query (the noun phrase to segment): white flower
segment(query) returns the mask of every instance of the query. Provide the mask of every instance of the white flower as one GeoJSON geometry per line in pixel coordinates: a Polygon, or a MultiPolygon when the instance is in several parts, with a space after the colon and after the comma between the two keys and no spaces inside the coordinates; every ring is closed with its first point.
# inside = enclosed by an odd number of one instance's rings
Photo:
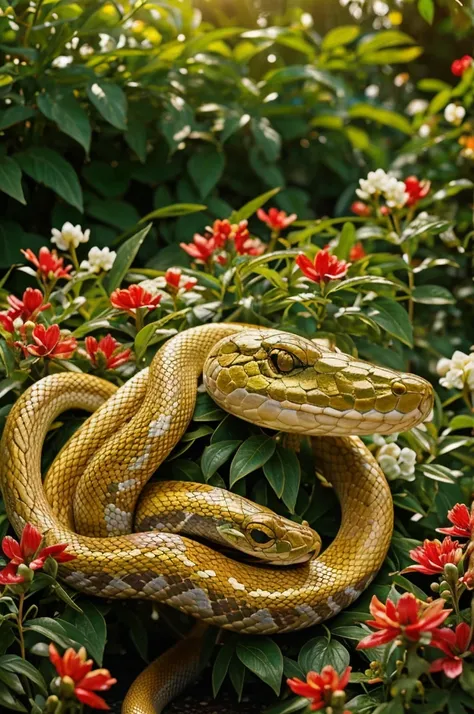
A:
{"type": "Polygon", "coordinates": [[[426,100],[418,98],[419,99],[414,99],[410,101],[405,110],[409,116],[414,116],[425,111],[428,107],[428,103],[426,100]]]}
{"type": "Polygon", "coordinates": [[[79,244],[88,242],[90,235],[90,230],[88,229],[83,232],[80,225],[73,226],[70,222],[65,222],[60,231],[53,227],[52,232],[51,242],[56,244],[57,248],[65,251],[71,248],[77,248],[79,244]]]}
{"type": "Polygon", "coordinates": [[[393,176],[387,173],[382,169],[378,169],[369,173],[367,178],[359,181],[360,188],[356,189],[357,194],[362,200],[367,200],[380,194],[386,201],[388,206],[400,208],[404,206],[409,197],[403,181],[399,181],[393,176]]]}
{"type": "Polygon", "coordinates": [[[94,245],[90,250],[88,254],[88,260],[82,261],[81,266],[80,264],[81,269],[94,273],[99,273],[102,271],[109,271],[113,266],[116,256],[116,251],[110,251],[109,247],[105,247],[101,249],[94,245]]]}
{"type": "Polygon", "coordinates": [[[73,57],[71,56],[62,55],[57,57],[52,61],[51,65],[56,68],[64,68],[66,67],[73,62],[73,57]]]}
{"type": "Polygon", "coordinates": [[[431,133],[431,127],[429,124],[425,123],[420,126],[418,133],[422,138],[427,138],[431,133]]]}
{"type": "Polygon", "coordinates": [[[463,106],[458,105],[453,103],[451,103],[446,106],[444,113],[445,120],[450,123],[456,125],[460,125],[465,116],[466,112],[463,106]]]}
{"type": "MultiPolygon", "coordinates": [[[[379,448],[376,454],[376,458],[388,480],[403,479],[409,481],[413,481],[415,477],[416,452],[407,447],[401,448],[395,443],[386,443],[379,448]]],[[[378,444],[382,438],[378,434],[376,443],[378,444]]]]}
{"type": "Polygon", "coordinates": [[[457,350],[452,355],[451,359],[443,358],[439,360],[436,368],[438,373],[441,376],[440,385],[448,389],[455,389],[462,390],[466,384],[469,389],[474,391],[474,352],[467,354],[457,350]]]}

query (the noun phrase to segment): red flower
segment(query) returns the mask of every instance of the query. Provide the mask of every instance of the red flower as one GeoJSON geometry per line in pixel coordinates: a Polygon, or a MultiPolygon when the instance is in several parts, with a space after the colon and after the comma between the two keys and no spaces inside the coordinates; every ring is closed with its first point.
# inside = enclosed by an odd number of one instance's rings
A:
{"type": "Polygon", "coordinates": [[[59,258],[56,250],[51,251],[46,247],[41,247],[39,251],[38,258],[31,249],[27,249],[21,251],[27,259],[34,264],[38,272],[43,279],[48,280],[63,278],[70,278],[69,273],[72,269],[72,265],[65,267],[63,267],[64,258],[59,258]]]}
{"type": "Polygon", "coordinates": [[[409,176],[404,180],[406,192],[408,193],[409,197],[406,203],[407,206],[414,206],[423,198],[427,196],[430,190],[431,182],[427,180],[419,181],[416,176],[409,176]]]}
{"type": "Polygon", "coordinates": [[[356,242],[352,247],[349,254],[349,259],[354,262],[363,258],[366,256],[366,253],[363,246],[361,242],[356,242]]]}
{"type": "Polygon", "coordinates": [[[219,248],[223,247],[228,239],[233,237],[232,235],[234,232],[236,226],[232,225],[228,219],[219,220],[218,219],[214,221],[213,226],[206,229],[209,235],[214,239],[216,247],[219,248]]]}
{"type": "Polygon", "coordinates": [[[108,369],[114,369],[129,360],[132,350],[128,349],[121,350],[121,343],[114,339],[112,335],[108,335],[98,340],[92,336],[86,337],[85,342],[86,350],[93,366],[108,369]]]}
{"type": "Polygon", "coordinates": [[[361,201],[354,201],[351,205],[351,211],[355,214],[359,216],[366,217],[370,216],[373,210],[365,203],[361,201]]]}
{"type": "Polygon", "coordinates": [[[212,236],[208,238],[196,233],[191,244],[180,243],[180,247],[193,258],[200,262],[204,263],[208,262],[217,248],[219,247],[214,237],[212,236]]]}
{"type": "Polygon", "coordinates": [[[474,526],[474,514],[471,514],[467,506],[464,504],[457,503],[452,509],[448,511],[447,518],[453,525],[453,527],[435,529],[439,532],[450,536],[470,538],[472,534],[474,526]]]}
{"type": "Polygon", "coordinates": [[[474,644],[470,645],[471,633],[469,625],[465,622],[458,624],[455,631],[448,628],[441,628],[436,637],[432,639],[431,644],[444,652],[446,656],[433,661],[430,666],[430,672],[436,672],[443,671],[449,678],[453,679],[459,676],[462,672],[464,659],[459,656],[469,652],[474,652],[474,644]]]}
{"type": "Polygon", "coordinates": [[[61,338],[60,328],[56,324],[47,328],[41,324],[37,324],[34,328],[32,334],[33,339],[36,344],[29,344],[23,347],[25,354],[30,354],[37,357],[43,357],[69,359],[73,354],[77,347],[77,341],[73,336],[61,338]]]}
{"type": "Polygon", "coordinates": [[[253,239],[249,237],[244,240],[238,241],[236,236],[235,244],[238,255],[245,255],[258,256],[263,254],[265,250],[266,246],[260,239],[256,238],[253,239]]]}
{"type": "Polygon", "coordinates": [[[106,710],[110,709],[104,699],[93,692],[98,691],[106,691],[118,681],[110,676],[110,672],[106,669],[99,669],[91,671],[94,661],[86,659],[87,655],[85,648],[81,647],[77,653],[73,648],[68,648],[62,657],[52,642],[49,646],[50,660],[66,686],[71,686],[78,701],[94,709],[106,710]]]}
{"type": "Polygon", "coordinates": [[[274,208],[270,208],[267,214],[261,207],[257,212],[257,215],[260,220],[268,225],[273,231],[280,231],[286,228],[293,223],[297,219],[297,215],[293,213],[289,215],[284,211],[274,208]]]}
{"type": "Polygon", "coordinates": [[[112,294],[110,298],[111,303],[114,307],[131,315],[135,316],[137,309],[144,308],[150,311],[155,309],[161,301],[161,293],[154,296],[142,287],[134,284],[127,289],[116,289],[112,294]]]}
{"type": "Polygon", "coordinates": [[[171,268],[166,271],[165,276],[166,283],[168,288],[173,292],[177,292],[179,289],[183,289],[185,291],[191,290],[198,282],[196,278],[184,276],[180,268],[171,268]]]}
{"type": "Polygon", "coordinates": [[[465,55],[460,58],[453,61],[451,65],[451,70],[452,74],[459,77],[463,75],[466,70],[472,65],[473,59],[470,55],[465,55]]]}
{"type": "Polygon", "coordinates": [[[12,334],[15,332],[15,328],[13,322],[16,317],[12,313],[13,311],[9,310],[0,312],[0,322],[6,332],[12,334]]]}
{"type": "Polygon", "coordinates": [[[9,295],[7,299],[10,306],[9,311],[0,312],[0,321],[6,331],[12,334],[15,330],[14,321],[19,318],[23,321],[30,320],[34,320],[39,313],[49,308],[51,303],[43,304],[43,294],[39,289],[27,288],[24,292],[21,300],[13,295],[9,295]]]}
{"type": "Polygon", "coordinates": [[[0,571],[0,584],[7,585],[17,584],[25,581],[25,577],[16,573],[19,565],[26,565],[32,570],[37,570],[43,567],[48,557],[51,557],[58,562],[66,562],[74,559],[77,556],[64,552],[68,546],[67,544],[59,544],[45,547],[39,550],[43,539],[42,535],[32,524],[27,523],[23,530],[20,542],[9,536],[5,536],[2,542],[2,548],[4,553],[10,560],[6,567],[0,571]]]}
{"type": "Polygon", "coordinates": [[[321,674],[313,671],[308,672],[305,682],[297,678],[287,679],[287,684],[294,693],[300,696],[305,697],[311,700],[310,709],[314,711],[319,710],[331,705],[332,697],[334,693],[343,691],[349,682],[351,667],[347,667],[341,677],[331,665],[327,665],[322,669],[321,674]]]}
{"type": "Polygon", "coordinates": [[[411,559],[415,561],[419,565],[412,565],[402,571],[403,573],[412,572],[419,572],[424,574],[431,575],[442,573],[446,564],[450,563],[457,565],[461,559],[463,554],[458,542],[453,540],[448,536],[441,542],[436,539],[432,541],[426,539],[423,544],[414,549],[409,552],[411,559]]]}
{"type": "Polygon", "coordinates": [[[331,255],[327,249],[322,249],[316,255],[314,262],[309,258],[303,254],[298,255],[295,262],[306,277],[315,282],[319,283],[343,278],[346,274],[349,267],[348,263],[342,260],[338,260],[336,256],[331,255]]]}
{"type": "Polygon", "coordinates": [[[376,647],[388,643],[400,637],[416,643],[423,634],[431,633],[433,637],[439,633],[437,629],[450,614],[452,610],[443,610],[445,601],[440,598],[427,605],[418,600],[412,593],[404,593],[396,604],[388,598],[385,605],[374,595],[370,605],[370,611],[374,619],[365,623],[378,631],[369,635],[358,643],[357,649],[362,649],[376,647]]]}

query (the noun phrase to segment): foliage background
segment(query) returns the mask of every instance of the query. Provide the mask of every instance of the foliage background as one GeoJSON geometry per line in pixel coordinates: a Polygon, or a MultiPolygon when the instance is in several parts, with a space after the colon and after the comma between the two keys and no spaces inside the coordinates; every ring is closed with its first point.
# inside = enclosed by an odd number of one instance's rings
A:
{"type": "MultiPolygon", "coordinates": [[[[285,304],[284,325],[311,336],[316,330],[333,336],[342,349],[399,369],[410,368],[434,381],[436,361],[458,349],[468,352],[473,340],[472,231],[472,158],[462,152],[458,138],[471,135],[472,71],[456,82],[448,70],[452,59],[472,50],[472,11],[450,2],[388,5],[380,15],[369,2],[361,9],[324,3],[180,2],[52,2],[0,4],[0,131],[0,267],[5,270],[2,299],[32,282],[24,272],[6,272],[19,261],[19,249],[48,245],[51,228],[70,221],[91,229],[93,244],[116,249],[147,224],[152,224],[126,279],[155,275],[172,265],[191,266],[180,245],[217,218],[227,217],[256,196],[275,190],[271,202],[301,219],[287,235],[287,257],[276,266],[288,279],[296,251],[333,241],[343,258],[355,240],[363,240],[369,256],[352,275],[393,280],[386,292],[373,281],[334,296],[334,310],[320,320],[308,317],[301,298],[285,304]],[[416,271],[416,288],[408,281],[405,240],[382,226],[347,218],[359,179],[378,166],[433,181],[433,193],[423,206],[433,217],[410,239],[411,265],[416,271]],[[395,308],[372,325],[368,310],[358,308],[372,291],[400,308],[409,295],[415,310],[414,326],[395,308]],[[453,100],[467,108],[466,119],[456,127],[444,120],[443,110],[453,100]],[[422,99],[423,110],[408,109],[413,101],[422,99]]],[[[407,550],[445,521],[447,508],[457,501],[469,502],[472,491],[472,417],[463,403],[441,389],[433,426],[404,436],[406,444],[418,452],[417,481],[393,483],[398,522],[390,556],[374,587],[354,607],[324,628],[261,644],[269,665],[256,673],[242,640],[227,634],[213,670],[214,690],[228,672],[239,695],[256,674],[279,693],[283,663],[286,676],[331,662],[351,662],[362,674],[368,663],[353,651],[371,594],[386,595],[394,580],[388,574],[408,564],[407,550]]],[[[84,642],[98,663],[108,636],[108,655],[135,647],[145,659],[156,655],[155,637],[148,637],[150,607],[138,604],[137,610],[80,599],[81,617],[69,606],[60,615],[62,631],[44,630],[57,642],[84,642]]],[[[241,492],[284,513],[303,515],[327,537],[334,535],[334,503],[310,480],[311,467],[304,456],[292,470],[302,476],[283,484],[260,468],[234,484],[241,492]]],[[[267,436],[249,426],[236,425],[201,397],[189,435],[159,475],[229,484],[230,451],[217,477],[196,463],[211,443],[267,436]]],[[[230,279],[220,305],[212,278],[202,279],[207,291],[182,322],[176,318],[166,326],[176,329],[213,318],[241,319],[266,324],[279,319],[261,286],[242,295],[230,279]]],[[[403,711],[400,694],[388,705],[388,685],[378,694],[366,693],[354,706],[356,711],[403,711]]],[[[0,384],[4,419],[23,382],[9,370],[8,350],[2,342],[6,377],[0,384]]],[[[75,316],[67,325],[83,337],[105,304],[93,287],[88,294],[91,307],[84,327],[75,316]]],[[[472,685],[455,688],[450,712],[462,712],[472,704],[472,685]]],[[[75,417],[49,436],[51,455],[79,423],[75,417]]],[[[445,705],[437,690],[412,710],[440,712],[445,705]]],[[[269,232],[249,212],[251,231],[267,240],[269,232]]],[[[154,352],[143,335],[134,346],[147,359],[154,352]]],[[[41,657],[41,631],[30,635],[32,654],[41,657]]],[[[276,275],[253,272],[247,272],[248,283],[258,274],[278,290],[276,275]]],[[[124,325],[112,318],[107,324],[120,331],[124,325]]],[[[397,575],[399,588],[415,587],[397,575]]],[[[13,642],[4,636],[0,648],[4,652],[13,642]]],[[[295,283],[292,298],[302,294],[295,283]]]]}

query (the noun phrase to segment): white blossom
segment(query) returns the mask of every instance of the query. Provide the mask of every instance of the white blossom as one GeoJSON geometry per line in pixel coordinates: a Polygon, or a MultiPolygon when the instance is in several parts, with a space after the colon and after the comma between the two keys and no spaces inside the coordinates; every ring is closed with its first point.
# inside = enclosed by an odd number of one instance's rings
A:
{"type": "Polygon", "coordinates": [[[79,244],[88,242],[90,235],[90,230],[86,229],[83,233],[81,226],[79,224],[75,226],[69,222],[65,222],[60,231],[59,229],[52,228],[52,233],[51,242],[56,244],[57,248],[65,251],[71,248],[77,248],[79,244]]]}
{"type": "Polygon", "coordinates": [[[425,111],[428,107],[428,102],[423,99],[418,98],[410,101],[405,110],[409,116],[414,116],[425,111]]]}
{"type": "MultiPolygon", "coordinates": [[[[401,448],[393,441],[389,442],[387,438],[384,444],[380,446],[376,454],[376,458],[388,480],[402,479],[408,481],[413,481],[415,477],[416,452],[408,447],[401,448]]],[[[385,439],[379,435],[376,435],[377,439],[374,436],[374,442],[378,444],[385,439]]]]}
{"type": "Polygon", "coordinates": [[[57,57],[52,61],[51,65],[56,68],[64,68],[66,67],[73,62],[73,58],[72,56],[61,55],[57,57]]]}
{"type": "Polygon", "coordinates": [[[442,386],[448,389],[455,389],[462,390],[466,385],[472,391],[474,391],[474,352],[467,354],[457,350],[452,355],[451,359],[443,358],[439,360],[436,369],[441,378],[439,381],[442,386]]]}
{"type": "Polygon", "coordinates": [[[109,247],[105,247],[101,249],[95,246],[90,249],[88,255],[88,259],[81,262],[80,268],[89,272],[95,273],[99,273],[102,271],[109,271],[113,266],[116,256],[116,251],[110,251],[109,247]]]}
{"type": "Polygon", "coordinates": [[[387,173],[382,169],[378,169],[369,173],[366,179],[360,179],[359,184],[360,188],[356,189],[356,193],[361,199],[366,200],[380,195],[385,199],[388,206],[400,208],[404,206],[409,197],[404,182],[387,173]]]}
{"type": "Polygon", "coordinates": [[[454,103],[451,103],[446,106],[444,113],[444,117],[446,121],[452,124],[456,125],[460,125],[464,118],[466,113],[466,111],[463,106],[458,105],[454,103]]]}

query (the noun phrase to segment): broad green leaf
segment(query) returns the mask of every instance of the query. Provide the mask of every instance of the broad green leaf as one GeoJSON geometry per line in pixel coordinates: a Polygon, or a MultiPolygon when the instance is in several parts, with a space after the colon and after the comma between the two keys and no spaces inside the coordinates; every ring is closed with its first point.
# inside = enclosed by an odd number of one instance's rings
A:
{"type": "Polygon", "coordinates": [[[41,692],[45,694],[47,693],[47,687],[44,679],[40,672],[29,662],[17,655],[13,654],[7,654],[0,657],[0,669],[1,669],[24,676],[32,682],[37,685],[41,692]]]}
{"type": "Polygon", "coordinates": [[[133,204],[119,199],[90,197],[87,201],[85,209],[86,214],[93,217],[106,224],[110,225],[119,230],[124,232],[136,226],[140,221],[139,213],[133,204]]]}
{"type": "Polygon", "coordinates": [[[21,181],[22,173],[20,168],[16,162],[11,158],[7,156],[2,156],[0,159],[0,190],[26,206],[26,201],[23,192],[21,181]]]}
{"type": "Polygon", "coordinates": [[[16,124],[24,121],[30,118],[35,114],[35,109],[21,105],[15,105],[3,111],[0,111],[0,130],[6,129],[16,124]]]}
{"type": "Polygon", "coordinates": [[[450,181],[446,186],[435,193],[431,198],[435,201],[441,201],[447,198],[455,195],[461,191],[467,189],[474,189],[474,183],[468,179],[462,178],[456,180],[450,181]]]}
{"type": "MultiPolygon", "coordinates": [[[[293,714],[303,709],[307,710],[308,706],[308,699],[301,697],[297,697],[286,700],[280,702],[274,706],[265,709],[265,714],[293,714]]],[[[302,676],[300,674],[300,679],[302,676]]]]}
{"type": "Polygon", "coordinates": [[[0,683],[0,706],[10,710],[21,712],[27,712],[27,709],[23,705],[20,700],[13,696],[13,695],[5,685],[0,683]]]}
{"type": "Polygon", "coordinates": [[[205,448],[201,460],[201,469],[206,480],[208,480],[228,459],[234,452],[241,443],[241,440],[226,440],[211,444],[205,448]]]}
{"type": "Polygon", "coordinates": [[[74,96],[72,92],[66,94],[63,90],[59,89],[55,92],[50,94],[39,94],[37,98],[38,106],[42,113],[57,124],[58,128],[79,143],[84,149],[87,155],[89,152],[92,132],[88,115],[80,105],[74,96]]]}
{"type": "Polygon", "coordinates": [[[432,305],[455,304],[456,300],[450,291],[445,287],[438,285],[423,285],[415,288],[412,294],[413,300],[418,303],[432,305]]]}
{"type": "Polygon", "coordinates": [[[371,53],[367,52],[360,57],[360,61],[364,64],[385,64],[408,63],[418,58],[423,52],[423,47],[413,47],[385,50],[379,50],[381,51],[371,53]]]}
{"type": "Polygon", "coordinates": [[[412,326],[409,320],[407,311],[398,303],[388,298],[383,297],[379,297],[370,303],[367,314],[389,334],[395,337],[408,346],[413,346],[413,333],[412,326]]]}
{"type": "Polygon", "coordinates": [[[241,701],[245,677],[246,670],[245,666],[237,656],[233,656],[228,669],[230,679],[235,690],[237,694],[238,699],[239,703],[241,701]]]}
{"type": "Polygon", "coordinates": [[[231,487],[238,481],[250,473],[263,466],[274,453],[276,446],[276,441],[271,437],[260,435],[256,435],[248,438],[239,448],[232,461],[230,469],[230,485],[231,487]]]}
{"type": "Polygon", "coordinates": [[[212,686],[214,699],[216,697],[228,672],[230,662],[234,652],[234,645],[227,641],[222,647],[220,647],[216,658],[214,662],[212,673],[212,686]]]}
{"type": "Polygon", "coordinates": [[[280,649],[276,643],[271,639],[267,638],[248,637],[239,641],[236,648],[237,655],[242,663],[256,675],[272,688],[276,695],[280,693],[281,680],[283,673],[283,657],[280,649]]]}
{"type": "Polygon", "coordinates": [[[363,276],[358,276],[339,281],[333,281],[328,287],[326,291],[326,295],[330,293],[349,289],[363,285],[367,285],[371,289],[378,285],[395,287],[399,289],[400,285],[388,279],[381,276],[369,275],[365,275],[363,276]]]}
{"type": "Polygon", "coordinates": [[[23,171],[36,181],[43,184],[54,191],[62,198],[80,211],[83,212],[83,203],[82,190],[76,173],[72,166],[58,153],[51,149],[43,147],[32,147],[20,153],[15,154],[14,158],[20,165],[23,171]]]}
{"type": "Polygon", "coordinates": [[[429,215],[424,213],[417,216],[403,231],[400,238],[401,241],[409,240],[424,234],[425,233],[436,235],[444,231],[451,226],[451,221],[439,217],[434,215],[429,215]]]}
{"type": "Polygon", "coordinates": [[[340,675],[349,664],[350,658],[348,650],[339,642],[323,637],[317,637],[305,643],[300,652],[298,659],[298,663],[304,672],[313,671],[320,672],[324,666],[331,665],[340,675]]]}
{"type": "Polygon", "coordinates": [[[457,415],[451,419],[448,425],[450,429],[454,430],[461,429],[474,429],[474,416],[468,415],[457,415]]]}
{"type": "Polygon", "coordinates": [[[361,31],[360,27],[354,25],[338,26],[334,28],[327,33],[323,39],[321,46],[322,50],[326,51],[339,48],[352,42],[358,37],[361,31]]]}
{"type": "Polygon", "coordinates": [[[151,227],[151,223],[129,239],[119,248],[112,268],[105,279],[104,284],[109,294],[119,287],[133,262],[137,254],[151,227]]]}
{"type": "Polygon", "coordinates": [[[258,196],[247,203],[238,210],[233,212],[230,218],[232,223],[238,223],[249,218],[261,207],[281,190],[280,188],[274,188],[258,196]]]}
{"type": "Polygon", "coordinates": [[[333,251],[333,253],[339,260],[348,260],[351,248],[352,248],[356,240],[356,232],[354,224],[350,222],[346,222],[343,226],[337,245],[333,251]]]}
{"type": "Polygon", "coordinates": [[[84,641],[88,654],[94,659],[99,666],[102,666],[103,654],[107,637],[107,629],[104,617],[97,607],[90,601],[85,600],[81,602],[81,612],[77,612],[76,610],[68,609],[63,617],[62,622],[66,621],[72,625],[83,635],[84,641]]]}
{"type": "MultiPolygon", "coordinates": [[[[295,452],[278,444],[273,454],[263,466],[263,470],[266,478],[279,498],[281,498],[285,492],[288,499],[290,495],[290,488],[287,484],[287,481],[293,481],[294,485],[292,491],[298,492],[300,479],[300,464],[295,452]]],[[[293,512],[292,508],[288,509],[293,512]]]]}
{"type": "Polygon", "coordinates": [[[59,621],[48,617],[38,617],[34,619],[26,622],[25,621],[24,626],[26,631],[30,630],[39,634],[46,638],[48,641],[52,641],[65,648],[73,646],[76,641],[68,636],[66,629],[59,621]]]}
{"type": "Polygon", "coordinates": [[[281,146],[281,136],[272,126],[267,118],[264,117],[259,119],[252,119],[251,126],[256,145],[262,152],[266,160],[271,163],[275,162],[279,158],[281,146]]]}
{"type": "Polygon", "coordinates": [[[133,117],[129,117],[128,122],[128,127],[124,137],[127,143],[136,154],[141,162],[145,163],[147,156],[147,132],[145,123],[137,118],[133,117]]]}
{"type": "Polygon", "coordinates": [[[384,48],[410,44],[414,44],[414,39],[405,33],[395,30],[387,30],[373,33],[364,36],[358,44],[357,52],[361,55],[368,52],[374,52],[384,48]]]}
{"type": "Polygon", "coordinates": [[[437,114],[440,110],[444,108],[451,98],[452,92],[452,88],[444,88],[438,93],[434,96],[429,105],[428,110],[428,114],[431,115],[437,114]]]}
{"type": "Polygon", "coordinates": [[[180,203],[170,205],[155,209],[155,210],[147,214],[139,221],[140,223],[151,220],[183,216],[206,210],[207,206],[200,204],[180,203]]]}
{"type": "Polygon", "coordinates": [[[359,118],[377,122],[385,126],[389,126],[406,134],[412,134],[412,129],[411,124],[404,116],[393,111],[373,106],[369,104],[362,103],[354,105],[350,108],[348,113],[351,118],[359,118]]]}
{"type": "Polygon", "coordinates": [[[199,192],[200,198],[206,198],[214,188],[220,179],[224,170],[225,164],[225,155],[214,147],[211,147],[201,151],[195,151],[188,162],[187,167],[190,176],[199,192]]]}
{"type": "Polygon", "coordinates": [[[88,85],[87,92],[90,100],[94,105],[105,120],[120,130],[127,130],[127,101],[126,96],[121,88],[116,84],[100,79],[98,79],[88,85]]]}
{"type": "Polygon", "coordinates": [[[217,406],[217,405],[207,393],[202,394],[198,394],[195,409],[193,416],[193,420],[198,422],[205,421],[221,421],[225,415],[225,412],[217,406]]]}
{"type": "Polygon", "coordinates": [[[275,85],[284,84],[296,81],[311,81],[326,86],[335,92],[337,96],[343,97],[345,93],[345,87],[343,82],[337,77],[325,71],[317,69],[311,65],[289,65],[289,66],[270,71],[264,78],[269,87],[275,85]]]}
{"type": "Polygon", "coordinates": [[[423,18],[427,23],[431,25],[433,21],[434,17],[435,8],[433,0],[418,0],[418,10],[423,18]]]}
{"type": "Polygon", "coordinates": [[[245,30],[244,28],[234,27],[224,27],[204,32],[188,41],[185,46],[185,57],[191,57],[206,50],[211,44],[242,34],[245,30]]]}

